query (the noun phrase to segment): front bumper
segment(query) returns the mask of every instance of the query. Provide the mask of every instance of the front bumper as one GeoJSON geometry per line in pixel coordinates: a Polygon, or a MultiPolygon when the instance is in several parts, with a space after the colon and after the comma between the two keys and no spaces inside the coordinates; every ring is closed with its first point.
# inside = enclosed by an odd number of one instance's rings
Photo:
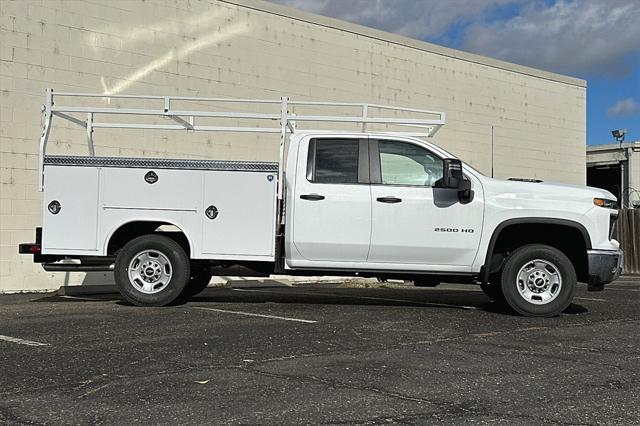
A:
{"type": "Polygon", "coordinates": [[[617,279],[621,274],[623,270],[623,264],[624,256],[622,250],[588,250],[588,287],[589,291],[597,291],[602,290],[604,285],[617,279]]]}

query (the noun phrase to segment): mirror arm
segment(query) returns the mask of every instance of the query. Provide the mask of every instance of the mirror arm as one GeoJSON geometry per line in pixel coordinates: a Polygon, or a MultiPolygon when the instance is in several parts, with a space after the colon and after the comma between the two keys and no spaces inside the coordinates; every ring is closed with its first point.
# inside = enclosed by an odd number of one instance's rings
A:
{"type": "Polygon", "coordinates": [[[458,197],[460,202],[464,204],[471,202],[473,200],[474,192],[471,188],[471,181],[463,180],[458,190],[458,197]]]}

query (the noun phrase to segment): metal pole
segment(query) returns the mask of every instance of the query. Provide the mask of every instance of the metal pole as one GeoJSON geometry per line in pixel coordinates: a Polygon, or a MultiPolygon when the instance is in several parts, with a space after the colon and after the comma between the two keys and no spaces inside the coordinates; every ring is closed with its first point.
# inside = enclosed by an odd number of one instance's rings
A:
{"type": "Polygon", "coordinates": [[[362,127],[362,132],[365,133],[366,133],[366,120],[368,116],[368,105],[366,104],[364,104],[362,110],[362,116],[363,120],[362,127]]]}
{"type": "Polygon", "coordinates": [[[44,121],[43,126],[43,131],[39,143],[39,174],[38,191],[42,192],[44,183],[44,157],[46,152],[46,148],[51,126],[52,119],[53,89],[46,89],[46,100],[43,106],[44,121]]]}
{"type": "Polygon", "coordinates": [[[284,166],[285,146],[287,129],[288,115],[288,105],[289,97],[281,97],[281,117],[280,121],[281,129],[280,139],[279,156],[278,181],[278,187],[277,196],[279,201],[282,201],[284,197],[283,195],[284,181],[284,166]]]}
{"type": "Polygon", "coordinates": [[[96,156],[95,155],[94,144],[92,136],[93,132],[93,113],[88,113],[87,115],[86,128],[87,135],[87,139],[89,154],[92,157],[96,156]]]}
{"type": "Polygon", "coordinates": [[[491,129],[491,177],[494,178],[494,127],[492,124],[491,129]]]}

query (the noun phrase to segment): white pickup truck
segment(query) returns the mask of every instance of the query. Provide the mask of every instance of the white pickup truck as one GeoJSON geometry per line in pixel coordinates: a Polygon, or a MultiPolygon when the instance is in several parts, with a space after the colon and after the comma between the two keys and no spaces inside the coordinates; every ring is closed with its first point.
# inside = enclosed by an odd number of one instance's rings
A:
{"type": "Polygon", "coordinates": [[[44,192],[43,227],[36,230],[36,243],[20,244],[20,253],[30,253],[48,271],[112,271],[123,298],[139,306],[164,306],[203,290],[213,275],[352,275],[409,280],[420,286],[434,286],[442,281],[479,284],[490,298],[508,303],[518,313],[529,316],[554,316],[571,304],[578,281],[588,283],[590,290],[599,290],[620,275],[623,255],[611,233],[617,214],[615,196],[601,189],[524,180],[499,180],[488,177],[428,141],[445,122],[444,113],[378,105],[307,102],[242,100],[211,98],[113,96],[120,102],[140,100],[165,103],[162,109],[111,107],[61,106],[53,100],[82,98],[104,102],[104,96],[48,91],[44,109],[45,126],[40,143],[41,170],[40,185],[44,192]],[[231,139],[234,132],[272,133],[280,136],[280,162],[259,162],[96,157],[92,135],[95,128],[217,131],[231,139]],[[54,115],[86,128],[90,156],[55,156],[46,154],[48,136],[54,115]],[[275,113],[241,112],[228,108],[214,111],[177,109],[179,102],[275,107],[275,113]],[[298,130],[299,123],[358,125],[359,131],[298,130]],[[96,122],[96,115],[173,119],[131,123],[96,122]],[[333,115],[311,115],[291,110],[306,108],[316,111],[326,107],[352,111],[333,115]],[[367,130],[367,126],[403,126],[411,132],[367,130]],[[279,123],[272,127],[256,125],[257,121],[279,123]],[[214,124],[201,124],[206,120],[219,120],[214,124]],[[233,119],[234,126],[219,123],[233,119]]]}

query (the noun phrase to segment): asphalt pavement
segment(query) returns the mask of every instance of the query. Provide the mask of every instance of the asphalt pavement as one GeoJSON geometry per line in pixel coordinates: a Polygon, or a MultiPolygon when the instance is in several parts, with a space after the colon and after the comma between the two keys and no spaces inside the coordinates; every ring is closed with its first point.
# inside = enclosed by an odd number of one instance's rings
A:
{"type": "Polygon", "coordinates": [[[126,304],[115,294],[76,296],[33,294],[0,296],[0,424],[133,424],[306,424],[384,424],[388,423],[433,424],[640,424],[640,279],[615,281],[604,292],[590,293],[581,285],[573,305],[559,317],[547,319],[523,318],[488,300],[477,287],[445,284],[438,287],[342,288],[338,283],[266,288],[209,288],[186,304],[162,308],[139,308],[126,304]]]}

